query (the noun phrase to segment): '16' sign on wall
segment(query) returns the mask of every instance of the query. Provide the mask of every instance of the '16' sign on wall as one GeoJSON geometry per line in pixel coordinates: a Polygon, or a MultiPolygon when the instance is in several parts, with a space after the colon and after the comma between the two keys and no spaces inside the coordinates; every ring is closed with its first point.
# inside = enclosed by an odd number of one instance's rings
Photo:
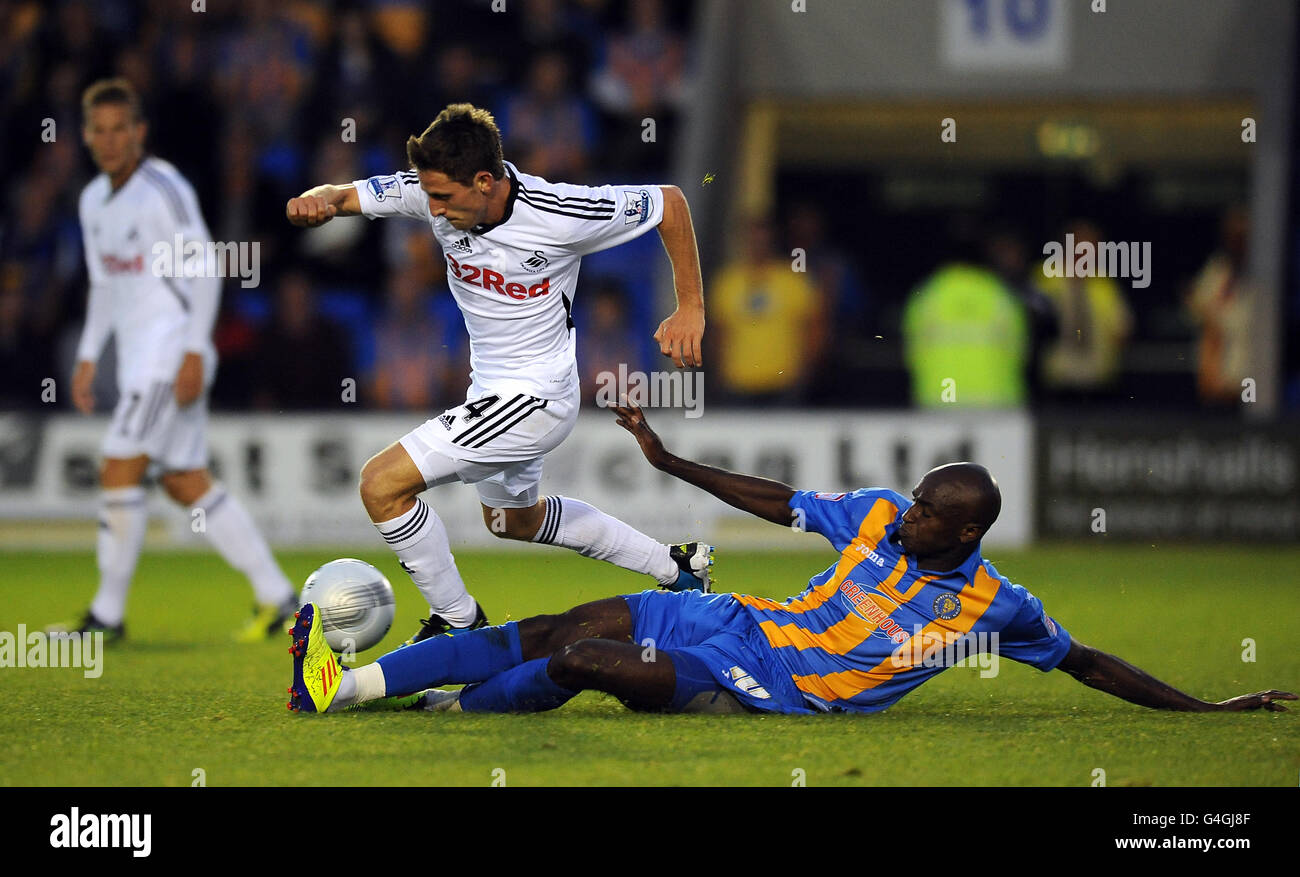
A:
{"type": "Polygon", "coordinates": [[[1069,12],[1065,0],[944,0],[941,16],[941,34],[942,60],[948,67],[961,70],[1061,70],[1069,60],[1067,35],[1069,12]]]}

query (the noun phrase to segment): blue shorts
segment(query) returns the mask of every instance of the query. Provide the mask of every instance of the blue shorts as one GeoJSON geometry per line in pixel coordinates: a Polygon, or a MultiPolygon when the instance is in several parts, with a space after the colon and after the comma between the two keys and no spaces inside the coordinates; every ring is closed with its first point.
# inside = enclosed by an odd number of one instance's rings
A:
{"type": "Polygon", "coordinates": [[[669,655],[676,674],[676,688],[670,709],[678,711],[701,694],[728,693],[752,710],[788,713],[813,713],[745,607],[729,593],[707,594],[694,590],[678,592],[650,590],[625,596],[633,620],[633,642],[669,655]]]}

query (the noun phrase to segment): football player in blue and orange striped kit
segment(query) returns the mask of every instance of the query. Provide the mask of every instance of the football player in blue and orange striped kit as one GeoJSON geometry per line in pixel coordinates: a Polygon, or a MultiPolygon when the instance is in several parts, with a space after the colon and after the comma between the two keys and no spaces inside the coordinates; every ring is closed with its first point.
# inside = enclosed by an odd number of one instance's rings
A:
{"type": "Polygon", "coordinates": [[[668,452],[636,407],[615,408],[619,424],[633,434],[650,464],[767,521],[823,534],[841,555],[835,564],[811,579],[804,592],[783,602],[738,594],[650,591],[586,603],[566,612],[424,641],[383,656],[375,663],[342,672],[325,642],[314,606],[304,606],[294,630],[294,676],[289,707],[311,713],[354,708],[405,708],[475,712],[535,711],[556,708],[586,688],[611,693],[632,708],[672,711],[879,712],[962,657],[1004,656],[1044,670],[1060,669],[1091,687],[1146,707],[1187,711],[1286,710],[1278,701],[1297,699],[1295,694],[1272,690],[1209,703],[1178,691],[1128,663],[1074,640],[1029,591],[1005,578],[980,555],[980,540],[1000,513],[1000,490],[985,468],[972,463],[955,463],[930,470],[907,498],[891,489],[863,489],[850,493],[816,493],[687,461],[668,452]],[[441,690],[433,686],[466,682],[461,690],[441,690]]]}

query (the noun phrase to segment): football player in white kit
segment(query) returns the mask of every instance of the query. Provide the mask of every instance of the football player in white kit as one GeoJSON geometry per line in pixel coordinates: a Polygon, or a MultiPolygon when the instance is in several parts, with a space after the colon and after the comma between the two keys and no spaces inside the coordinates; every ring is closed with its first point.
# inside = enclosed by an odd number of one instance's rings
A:
{"type": "Polygon", "coordinates": [[[95,408],[92,387],[97,361],[110,334],[116,339],[119,399],[102,446],[102,499],[97,542],[99,588],[83,620],[50,630],[102,631],[113,640],[122,636],[127,595],[147,526],[146,492],[141,483],[151,463],[157,467],[164,490],[178,504],[200,510],[206,536],[225,560],[251,580],[257,605],[253,618],[236,638],[252,642],[282,632],[297,597],[244,507],[208,474],[207,393],[217,367],[211,332],[218,309],[221,279],[211,271],[200,277],[161,276],[154,248],[160,241],[172,249],[178,239],[208,244],[211,240],[192,187],[169,162],[144,154],[146,127],[138,95],[125,79],[96,81],[83,95],[84,140],[100,172],[81,192],[79,210],[90,284],[86,322],[77,353],[72,395],[75,406],[88,415],[95,408]]]}
{"type": "Polygon", "coordinates": [[[559,545],[649,575],[664,588],[709,590],[712,547],[698,542],[667,546],[577,499],[538,495],[544,455],[560,444],[575,424],[580,402],[571,305],[582,256],[626,242],[657,226],[673,269],[679,307],[654,333],[662,351],[680,367],[701,365],[700,346],[705,323],[699,261],[688,205],[680,190],[672,186],[582,186],[551,182],[522,172],[503,159],[500,134],[490,112],[466,103],[446,107],[422,135],[408,138],[407,153],[412,169],[346,184],[318,186],[287,202],[286,217],[295,225],[314,228],[338,216],[408,216],[428,221],[446,259],[448,285],[463,314],[470,341],[472,375],[465,402],[418,426],[363,465],[359,491],[370,518],[429,603],[431,614],[410,642],[485,625],[486,615],[466,588],[455,565],[443,522],[418,496],[427,488],[457,480],[476,486],[488,530],[501,537],[559,545]]]}

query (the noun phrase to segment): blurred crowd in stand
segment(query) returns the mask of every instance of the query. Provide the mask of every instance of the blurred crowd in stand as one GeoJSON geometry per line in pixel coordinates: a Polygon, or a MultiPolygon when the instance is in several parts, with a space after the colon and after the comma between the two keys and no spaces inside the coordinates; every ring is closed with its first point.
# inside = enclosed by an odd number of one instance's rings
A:
{"type": "MultiPolygon", "coordinates": [[[[469,364],[463,323],[446,286],[444,262],[424,222],[344,220],[304,232],[282,218],[286,199],[317,183],[349,181],[405,168],[404,143],[448,103],[466,101],[492,109],[503,132],[506,157],[527,172],[570,183],[667,183],[684,111],[692,93],[692,7],[683,0],[511,0],[508,14],[493,13],[490,0],[355,0],[348,2],[241,0],[193,12],[189,3],[68,0],[48,3],[0,0],[0,114],[6,131],[34,132],[0,139],[5,208],[0,225],[0,404],[6,410],[39,408],[42,377],[68,375],[84,316],[86,277],[75,203],[94,170],[80,142],[82,88],[102,76],[125,75],[145,96],[150,151],[174,163],[194,185],[215,240],[259,242],[262,283],[252,290],[227,280],[215,336],[221,364],[212,402],[225,410],[320,410],[338,405],[342,378],[354,377],[359,407],[432,411],[463,399],[469,364]],[[653,141],[643,137],[645,118],[656,122],[653,141]]],[[[1127,279],[1046,276],[1039,252],[1043,235],[1089,243],[1128,235],[1080,217],[1059,229],[1016,229],[999,221],[961,222],[942,239],[943,265],[904,289],[869,284],[871,263],[892,258],[830,220],[823,201],[807,196],[729,226],[724,241],[700,240],[720,266],[705,277],[707,386],[711,404],[867,407],[883,404],[1006,408],[1103,404],[1126,397],[1124,359],[1136,336],[1134,290],[1127,279]],[[882,393],[883,380],[911,387],[882,393]]],[[[651,336],[663,314],[655,299],[655,275],[666,265],[657,234],[585,259],[576,300],[579,361],[589,402],[600,372],[666,367],[651,336]]],[[[1245,267],[1249,236],[1244,209],[1232,208],[1223,216],[1221,244],[1181,292],[1197,396],[1205,407],[1236,406],[1249,365],[1252,289],[1245,267]]],[[[107,405],[114,390],[105,378],[99,392],[107,405]]]]}

